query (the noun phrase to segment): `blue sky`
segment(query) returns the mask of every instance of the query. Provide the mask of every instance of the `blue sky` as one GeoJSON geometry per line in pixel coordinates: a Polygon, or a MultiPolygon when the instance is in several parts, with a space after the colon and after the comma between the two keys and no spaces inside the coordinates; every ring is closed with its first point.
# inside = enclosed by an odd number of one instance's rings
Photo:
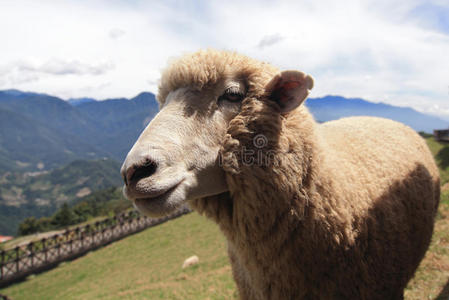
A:
{"type": "Polygon", "coordinates": [[[0,89],[14,88],[57,95],[65,99],[72,97],[93,97],[101,99],[113,97],[131,97],[142,91],[156,92],[160,72],[170,58],[207,47],[234,50],[271,63],[282,69],[299,69],[314,76],[316,85],[310,97],[334,94],[349,97],[361,97],[372,101],[412,107],[420,111],[437,115],[449,120],[449,1],[392,0],[364,1],[350,0],[342,2],[328,0],[286,1],[91,1],[7,1],[0,1],[0,89]]]}

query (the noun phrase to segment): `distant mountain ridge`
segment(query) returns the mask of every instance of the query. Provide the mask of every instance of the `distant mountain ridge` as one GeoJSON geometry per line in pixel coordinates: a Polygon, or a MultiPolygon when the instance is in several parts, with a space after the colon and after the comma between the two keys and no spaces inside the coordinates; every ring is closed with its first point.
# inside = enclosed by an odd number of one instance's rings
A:
{"type": "MultiPolygon", "coordinates": [[[[122,184],[119,172],[120,164],[142,131],[158,111],[159,107],[154,94],[144,92],[131,99],[121,98],[98,101],[92,98],[81,98],[65,100],[42,93],[24,92],[17,90],[0,91],[0,234],[14,234],[17,224],[24,218],[30,216],[40,217],[50,215],[65,201],[72,202],[89,193],[105,187],[122,184]]],[[[375,116],[389,118],[406,124],[418,131],[430,132],[434,129],[449,128],[449,122],[416,111],[407,107],[397,107],[382,103],[374,103],[359,98],[349,99],[338,96],[328,96],[308,99],[305,104],[317,120],[324,122],[350,116],[361,115],[375,116]]]]}
{"type": "Polygon", "coordinates": [[[24,218],[32,216],[37,217],[49,216],[64,202],[72,203],[89,194],[105,188],[122,185],[122,181],[119,171],[121,163],[134,142],[150,120],[158,112],[158,105],[152,93],[140,93],[137,97],[97,101],[93,99],[84,99],[77,101],[66,101],[59,98],[44,94],[14,90],[0,91],[0,234],[16,234],[17,226],[24,218]]]}
{"type": "Polygon", "coordinates": [[[87,98],[87,97],[85,98],[72,98],[67,100],[67,102],[74,106],[78,106],[78,105],[86,103],[93,102],[94,102],[98,100],[91,98],[87,98]]]}
{"type": "MultiPolygon", "coordinates": [[[[36,170],[40,168],[48,170],[67,163],[75,159],[92,159],[106,157],[122,160],[145,126],[158,111],[158,105],[153,93],[144,92],[131,99],[121,98],[98,101],[92,98],[81,98],[65,100],[45,94],[15,90],[0,91],[0,172],[7,170],[36,170]]],[[[365,115],[389,118],[403,123],[418,131],[430,132],[434,129],[449,127],[449,122],[416,111],[407,107],[398,107],[382,103],[374,103],[359,98],[349,99],[338,96],[327,96],[319,98],[310,98],[305,102],[317,121],[328,121],[355,115],[365,115]]]]}
{"type": "Polygon", "coordinates": [[[373,116],[391,119],[405,124],[417,131],[423,131],[428,133],[432,133],[434,129],[441,129],[449,127],[449,121],[442,120],[437,117],[425,114],[417,111],[409,107],[398,107],[383,103],[373,103],[360,98],[346,98],[339,96],[327,96],[319,98],[311,98],[307,100],[305,104],[314,116],[316,120],[324,122],[351,116],[373,116]]]}
{"type": "Polygon", "coordinates": [[[92,159],[106,157],[122,160],[140,133],[158,110],[158,105],[153,94],[144,92],[133,98],[129,99],[124,98],[99,101],[91,100],[76,101],[71,103],[49,95],[14,90],[0,91],[0,174],[6,170],[31,171],[39,169],[51,169],[66,164],[75,159],[92,159]]]}
{"type": "MultiPolygon", "coordinates": [[[[48,170],[66,164],[75,159],[92,159],[108,157],[121,161],[146,125],[158,111],[158,104],[153,93],[144,92],[131,99],[121,98],[98,101],[92,98],[79,98],[66,101],[46,94],[13,90],[0,91],[0,173],[9,170],[23,171],[48,170]]],[[[317,120],[323,122],[356,115],[365,115],[389,118],[403,123],[418,131],[431,132],[436,129],[449,127],[449,123],[436,117],[424,114],[407,107],[398,107],[382,103],[373,103],[360,98],[349,99],[338,96],[324,96],[326,97],[308,99],[305,104],[317,120]]]]}

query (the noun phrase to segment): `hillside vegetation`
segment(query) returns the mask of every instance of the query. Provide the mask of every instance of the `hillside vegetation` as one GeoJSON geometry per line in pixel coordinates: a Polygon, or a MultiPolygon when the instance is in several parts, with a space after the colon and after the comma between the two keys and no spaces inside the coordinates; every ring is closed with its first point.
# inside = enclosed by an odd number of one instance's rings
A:
{"type": "MultiPolygon", "coordinates": [[[[22,236],[38,233],[44,233],[51,231],[65,229],[73,225],[77,225],[81,223],[90,222],[94,219],[116,215],[130,209],[133,204],[123,197],[122,188],[118,187],[109,188],[97,191],[83,198],[79,201],[69,206],[66,202],[52,216],[39,218],[31,217],[27,218],[19,224],[18,234],[22,236]]],[[[15,240],[10,241],[14,242],[15,240]]]]}
{"type": "MultiPolygon", "coordinates": [[[[216,225],[205,218],[193,213],[132,236],[73,261],[61,265],[57,268],[0,291],[16,300],[27,299],[237,299],[237,294],[226,252],[226,242],[216,225]],[[184,260],[191,255],[199,255],[200,264],[182,271],[181,266],[184,260]]],[[[445,191],[442,197],[431,246],[413,279],[409,284],[406,290],[405,298],[414,300],[431,299],[448,299],[449,295],[449,192],[445,191]]],[[[449,171],[444,164],[448,146],[437,143],[429,136],[427,140],[434,154],[436,155],[441,168],[443,183],[447,183],[449,171]]]]}
{"type": "Polygon", "coordinates": [[[15,235],[17,232],[17,227],[20,222],[27,217],[33,216],[37,218],[50,215],[56,211],[63,203],[71,203],[89,195],[95,191],[111,187],[121,186],[122,180],[119,173],[120,163],[111,159],[101,159],[92,161],[77,160],[63,167],[55,169],[49,172],[31,173],[7,172],[0,176],[0,234],[8,234],[15,235]]]}
{"type": "Polygon", "coordinates": [[[443,186],[449,182],[449,143],[442,143],[438,142],[434,139],[432,135],[426,134],[422,134],[424,138],[425,138],[430,149],[435,158],[436,162],[438,165],[440,170],[441,184],[443,186]]]}

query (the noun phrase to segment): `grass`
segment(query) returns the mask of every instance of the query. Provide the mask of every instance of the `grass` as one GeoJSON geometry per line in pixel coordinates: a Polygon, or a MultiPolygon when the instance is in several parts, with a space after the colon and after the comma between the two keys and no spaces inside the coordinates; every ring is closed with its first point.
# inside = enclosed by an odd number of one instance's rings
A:
{"type": "Polygon", "coordinates": [[[443,185],[449,182],[449,143],[441,143],[436,141],[432,136],[426,135],[425,138],[428,145],[440,169],[441,179],[441,184],[443,185]]]}
{"type": "Polygon", "coordinates": [[[442,197],[436,222],[431,244],[413,279],[409,283],[405,293],[405,299],[421,300],[422,299],[436,299],[445,300],[449,299],[449,192],[446,192],[442,197]]]}
{"type": "MultiPolygon", "coordinates": [[[[215,224],[193,212],[188,215],[149,229],[70,262],[63,263],[59,267],[2,290],[0,294],[6,294],[15,300],[28,299],[181,299],[237,299],[236,288],[231,275],[231,270],[227,256],[225,239],[215,224]],[[180,267],[184,260],[193,255],[199,255],[200,264],[184,270],[180,267]]],[[[431,246],[414,277],[410,282],[405,292],[405,298],[410,300],[433,299],[447,300],[449,296],[449,191],[445,191],[442,197],[431,246]]],[[[427,141],[441,169],[442,184],[449,182],[449,166],[445,165],[445,159],[449,159],[449,146],[435,142],[433,138],[427,137],[427,141]]]]}
{"type": "Polygon", "coordinates": [[[15,300],[26,299],[167,299],[229,299],[236,298],[236,289],[231,274],[231,270],[226,253],[225,241],[217,226],[199,215],[194,213],[149,229],[106,247],[98,251],[92,252],[83,257],[61,265],[57,268],[39,275],[0,291],[15,300]],[[201,262],[197,265],[183,270],[181,267],[184,260],[193,255],[198,255],[201,262]]]}

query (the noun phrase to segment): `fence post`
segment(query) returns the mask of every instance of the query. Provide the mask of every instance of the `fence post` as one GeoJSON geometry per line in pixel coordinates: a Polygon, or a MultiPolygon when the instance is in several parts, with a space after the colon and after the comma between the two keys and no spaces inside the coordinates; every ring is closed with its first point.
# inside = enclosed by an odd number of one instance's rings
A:
{"type": "Polygon", "coordinates": [[[31,268],[35,267],[34,266],[34,254],[33,249],[34,243],[32,242],[31,241],[28,245],[29,256],[31,261],[31,268]]]}
{"type": "MultiPolygon", "coordinates": [[[[57,254],[57,258],[59,259],[61,256],[61,245],[60,240],[58,241],[57,239],[57,247],[58,249],[57,254]]],[[[60,237],[59,233],[58,236],[59,237],[60,237]]]]}
{"type": "Polygon", "coordinates": [[[91,233],[92,237],[92,243],[90,244],[94,245],[95,243],[95,239],[96,233],[98,230],[98,222],[95,222],[91,233]]]}
{"type": "Polygon", "coordinates": [[[47,251],[46,242],[46,238],[43,238],[42,241],[42,245],[43,249],[42,250],[44,253],[44,261],[46,264],[48,259],[47,256],[47,251]]]}
{"type": "Polygon", "coordinates": [[[3,249],[1,252],[1,258],[0,273],[0,279],[3,279],[4,275],[4,271],[3,268],[4,270],[5,258],[5,252],[3,249]]]}
{"type": "Polygon", "coordinates": [[[72,254],[73,250],[72,236],[74,235],[70,234],[74,231],[69,230],[67,231],[66,232],[66,243],[68,240],[69,246],[69,255],[72,254]]]}
{"type": "Polygon", "coordinates": [[[80,234],[81,234],[81,249],[85,248],[84,247],[84,243],[85,235],[89,227],[89,225],[87,225],[84,229],[80,234]]]}
{"type": "Polygon", "coordinates": [[[19,263],[19,248],[18,245],[15,249],[16,255],[16,271],[18,274],[20,266],[19,263]]]}

